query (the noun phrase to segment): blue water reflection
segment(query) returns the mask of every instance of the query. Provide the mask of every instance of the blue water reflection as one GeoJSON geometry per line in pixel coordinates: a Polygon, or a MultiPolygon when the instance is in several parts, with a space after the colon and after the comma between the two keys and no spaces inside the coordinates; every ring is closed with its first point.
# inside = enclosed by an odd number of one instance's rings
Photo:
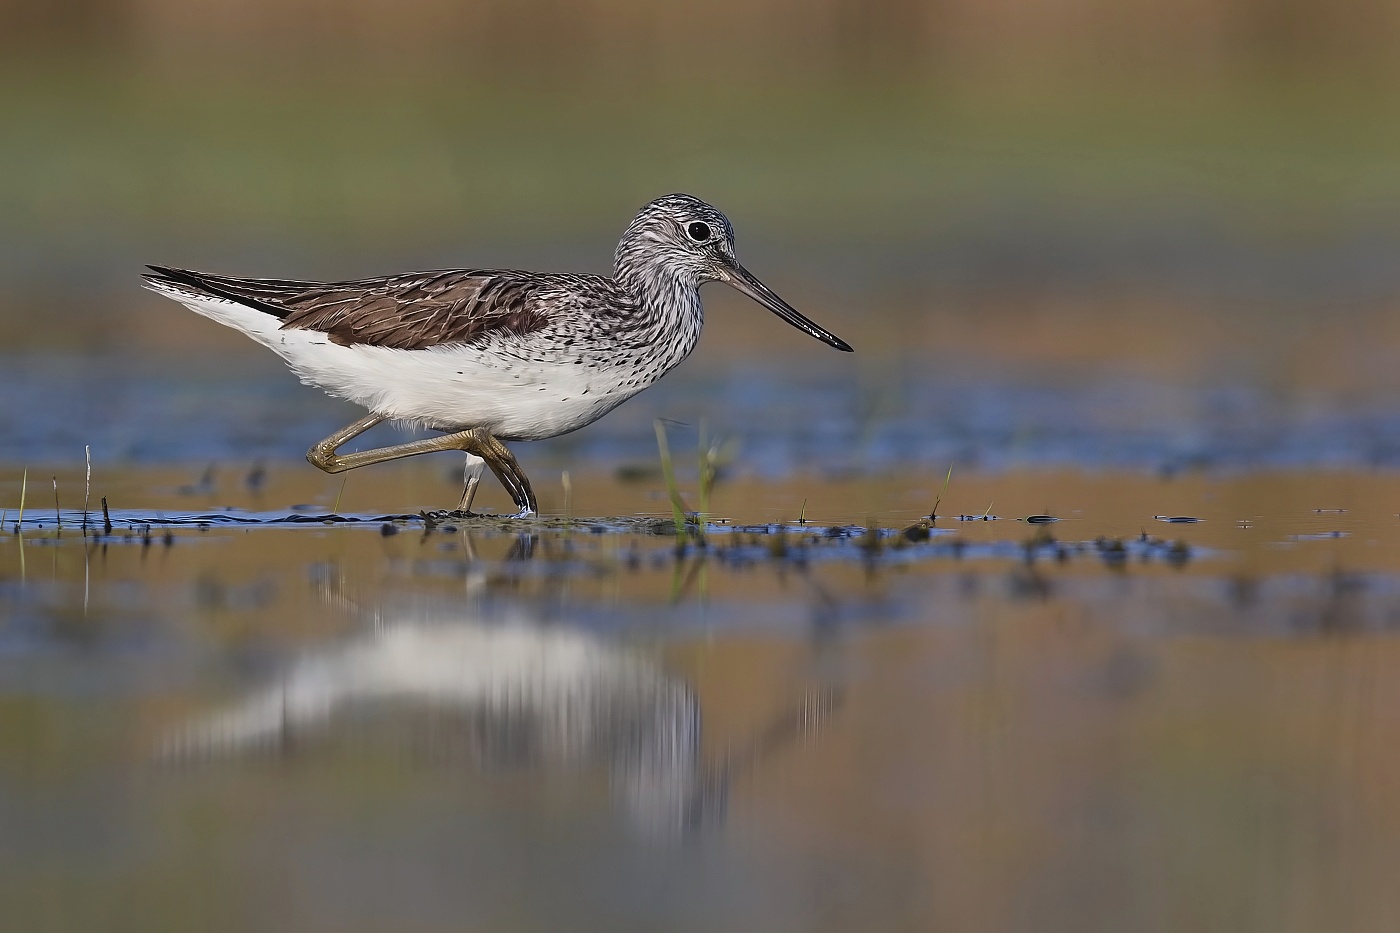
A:
{"type": "MultiPolygon", "coordinates": [[[[1400,467],[1400,413],[1387,398],[1355,399],[1277,390],[1249,382],[1193,384],[1119,375],[1077,380],[1036,372],[994,371],[941,375],[937,366],[891,365],[853,379],[798,366],[699,367],[688,364],[642,396],[579,433],[522,447],[523,457],[587,468],[657,460],[651,420],[667,418],[682,445],[705,424],[710,435],[736,440],[744,469],[777,478],[817,465],[833,473],[959,465],[991,471],[1025,466],[1148,470],[1168,474],[1198,468],[1400,467]]],[[[299,460],[306,447],[359,411],[301,385],[275,361],[176,360],[157,368],[102,357],[11,357],[0,364],[0,462],[81,462],[85,445],[101,463],[236,462],[299,460]]]]}

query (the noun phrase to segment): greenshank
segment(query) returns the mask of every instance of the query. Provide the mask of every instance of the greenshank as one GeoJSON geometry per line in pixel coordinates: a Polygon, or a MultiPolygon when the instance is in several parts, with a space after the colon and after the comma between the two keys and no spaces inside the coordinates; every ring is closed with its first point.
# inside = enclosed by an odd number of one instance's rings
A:
{"type": "Polygon", "coordinates": [[[468,457],[459,511],[469,512],[485,465],[491,467],[523,517],[539,508],[529,480],[503,441],[537,440],[562,435],[588,425],[658,380],[695,348],[704,321],[699,286],[715,280],[730,285],[796,327],[842,352],[853,348],[798,312],[741,265],[735,255],[733,227],[721,211],[692,195],[672,194],[646,203],[628,225],[617,247],[613,276],[497,270],[446,270],[333,283],[233,277],[154,265],[145,279],[147,286],[224,325],[237,329],[280,355],[302,382],[365,407],[369,413],[309,448],[306,459],[329,474],[435,451],[463,451],[468,457]],[[443,433],[429,438],[352,453],[337,453],[345,443],[380,423],[392,419],[443,433]]]}

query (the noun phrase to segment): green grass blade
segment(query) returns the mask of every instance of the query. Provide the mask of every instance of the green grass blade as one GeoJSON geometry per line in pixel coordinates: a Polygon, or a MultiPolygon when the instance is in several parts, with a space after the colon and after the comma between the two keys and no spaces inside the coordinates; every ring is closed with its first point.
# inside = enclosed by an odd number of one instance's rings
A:
{"type": "Polygon", "coordinates": [[[684,537],[686,530],[686,508],[677,486],[670,452],[663,422],[657,418],[654,422],[663,474],[665,479],[673,513],[673,517],[678,537],[684,537]]]}

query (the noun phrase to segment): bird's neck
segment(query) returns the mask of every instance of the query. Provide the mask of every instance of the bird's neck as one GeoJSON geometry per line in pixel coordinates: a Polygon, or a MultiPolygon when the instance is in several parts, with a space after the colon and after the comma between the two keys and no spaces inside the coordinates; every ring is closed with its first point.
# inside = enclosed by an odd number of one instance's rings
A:
{"type": "Polygon", "coordinates": [[[634,299],[638,311],[644,321],[651,353],[662,360],[663,370],[671,368],[687,356],[697,344],[703,324],[703,311],[699,293],[699,284],[688,274],[654,257],[648,257],[645,250],[627,251],[625,241],[618,251],[615,269],[615,280],[634,299]]]}
{"type": "Polygon", "coordinates": [[[648,256],[645,250],[627,250],[624,244],[618,251],[615,268],[615,279],[636,302],[640,310],[660,323],[675,326],[683,321],[689,323],[692,319],[698,329],[702,313],[698,283],[686,270],[678,270],[658,257],[648,256]]]}

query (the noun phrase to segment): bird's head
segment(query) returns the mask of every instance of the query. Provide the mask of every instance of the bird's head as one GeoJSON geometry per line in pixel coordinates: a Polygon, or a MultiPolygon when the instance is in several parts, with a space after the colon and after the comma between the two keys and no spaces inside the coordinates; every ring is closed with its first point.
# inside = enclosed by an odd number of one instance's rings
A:
{"type": "Polygon", "coordinates": [[[685,194],[672,194],[654,200],[642,207],[627,228],[617,248],[616,267],[619,277],[637,282],[641,279],[668,280],[692,287],[712,281],[723,282],[758,302],[794,326],[838,349],[849,352],[852,348],[848,344],[800,314],[741,265],[735,255],[733,226],[721,211],[696,197],[685,194]]]}

